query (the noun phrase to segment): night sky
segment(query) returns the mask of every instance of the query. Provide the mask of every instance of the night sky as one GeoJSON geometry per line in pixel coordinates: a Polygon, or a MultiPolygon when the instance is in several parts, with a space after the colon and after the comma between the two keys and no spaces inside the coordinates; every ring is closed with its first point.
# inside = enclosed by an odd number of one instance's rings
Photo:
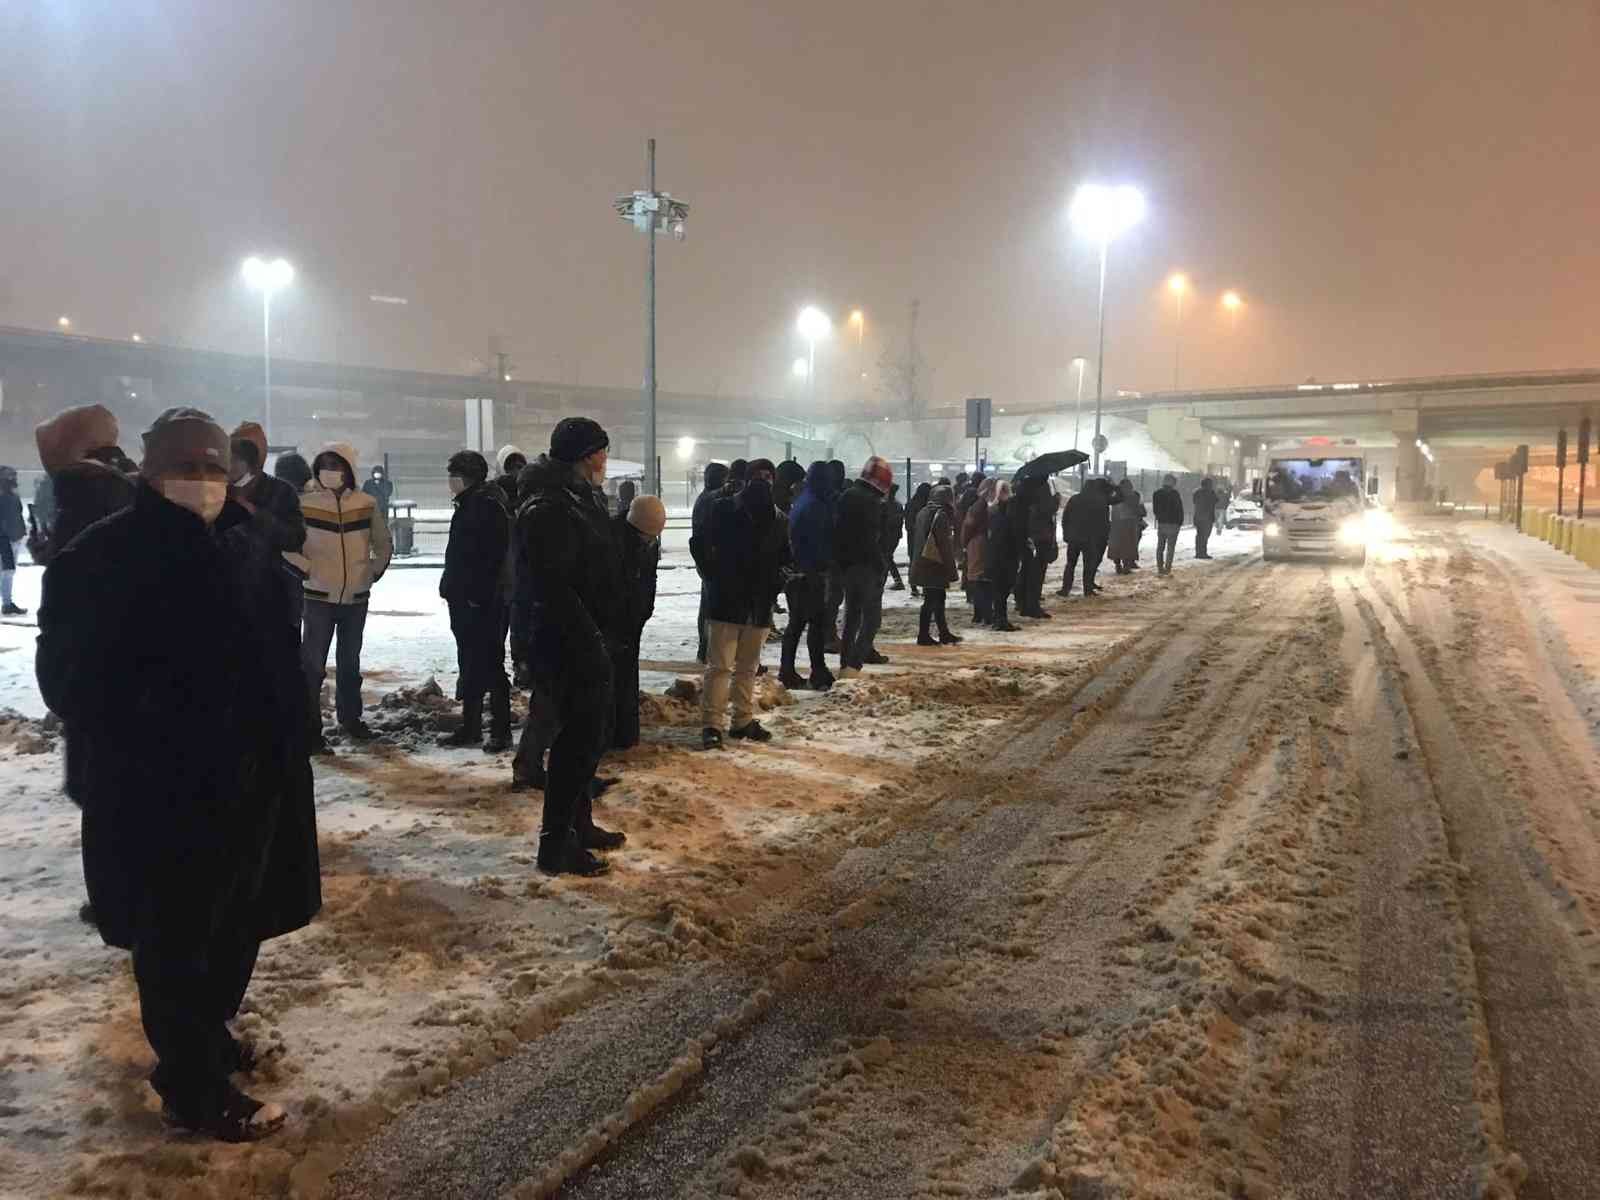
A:
{"type": "Polygon", "coordinates": [[[689,241],[661,243],[661,386],[771,395],[793,389],[794,314],[804,302],[868,313],[864,352],[840,339],[822,351],[824,392],[837,400],[905,334],[907,306],[917,297],[934,404],[982,393],[1023,404],[1063,397],[1073,354],[1093,354],[1095,261],[1062,216],[1074,185],[1089,178],[1142,185],[1150,217],[1112,248],[1107,389],[1171,387],[1175,320],[1162,280],[1181,267],[1198,286],[1184,328],[1184,384],[1196,386],[1595,365],[1600,324],[1600,4],[1570,3],[1074,3],[1057,0],[952,3],[810,0],[803,4],[570,2],[0,0],[0,323],[49,328],[65,312],[81,332],[256,351],[260,310],[236,277],[240,258],[258,250],[289,256],[301,277],[274,309],[279,354],[466,371],[498,334],[520,377],[632,385],[642,373],[644,241],[612,213],[612,197],[643,185],[645,137],[660,139],[660,186],[692,203],[689,241]],[[1235,337],[1216,302],[1226,286],[1247,297],[1235,337]]]}

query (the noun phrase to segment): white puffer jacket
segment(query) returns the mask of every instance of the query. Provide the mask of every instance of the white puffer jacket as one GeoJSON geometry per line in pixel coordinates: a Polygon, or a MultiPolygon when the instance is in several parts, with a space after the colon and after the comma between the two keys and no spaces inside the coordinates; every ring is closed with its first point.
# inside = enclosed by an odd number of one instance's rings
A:
{"type": "Polygon", "coordinates": [[[333,452],[344,461],[349,471],[348,487],[337,492],[325,487],[314,477],[299,499],[306,524],[306,539],[303,551],[305,597],[337,604],[365,604],[372,586],[387,571],[392,553],[392,542],[384,513],[373,497],[354,487],[356,460],[351,446],[336,443],[326,446],[319,453],[333,452]]]}

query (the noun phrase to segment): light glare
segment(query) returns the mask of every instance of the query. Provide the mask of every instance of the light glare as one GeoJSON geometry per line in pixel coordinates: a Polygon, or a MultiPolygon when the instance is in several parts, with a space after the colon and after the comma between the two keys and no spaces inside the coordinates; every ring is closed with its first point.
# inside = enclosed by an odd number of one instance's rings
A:
{"type": "Polygon", "coordinates": [[[831,319],[817,306],[807,306],[800,311],[797,323],[797,327],[801,335],[813,342],[828,336],[831,331],[831,319]]]}
{"type": "Polygon", "coordinates": [[[1084,184],[1077,189],[1069,208],[1069,216],[1073,229],[1078,235],[1100,243],[1108,243],[1143,219],[1146,211],[1146,202],[1142,191],[1130,185],[1109,186],[1098,184],[1084,184]]]}

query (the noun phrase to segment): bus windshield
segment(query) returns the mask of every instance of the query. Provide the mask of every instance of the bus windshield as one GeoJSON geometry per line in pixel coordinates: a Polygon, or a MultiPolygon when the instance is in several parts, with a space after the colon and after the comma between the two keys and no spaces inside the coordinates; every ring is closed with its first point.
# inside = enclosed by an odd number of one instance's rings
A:
{"type": "Polygon", "coordinates": [[[1272,461],[1266,483],[1267,499],[1293,502],[1324,501],[1348,497],[1359,497],[1364,464],[1360,458],[1326,458],[1322,459],[1280,459],[1272,461]]]}

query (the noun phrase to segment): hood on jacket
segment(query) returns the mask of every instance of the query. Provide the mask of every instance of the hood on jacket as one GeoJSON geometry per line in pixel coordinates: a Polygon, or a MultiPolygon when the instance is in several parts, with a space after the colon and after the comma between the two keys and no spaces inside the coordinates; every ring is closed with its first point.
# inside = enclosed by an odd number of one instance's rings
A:
{"type": "Polygon", "coordinates": [[[314,465],[315,459],[323,454],[330,453],[334,454],[341,458],[349,471],[353,487],[356,477],[357,457],[351,444],[339,442],[331,442],[322,446],[312,460],[314,465]]]}
{"type": "Polygon", "coordinates": [[[66,409],[36,427],[35,437],[41,463],[47,473],[52,473],[84,458],[89,451],[117,446],[120,432],[116,416],[104,405],[93,404],[66,409]]]}
{"type": "Polygon", "coordinates": [[[499,449],[496,456],[497,471],[504,475],[507,471],[507,460],[514,455],[521,456],[526,464],[527,458],[526,454],[513,444],[507,444],[499,449]]]}
{"type": "MultiPolygon", "coordinates": [[[[954,495],[953,488],[948,485],[940,485],[936,487],[931,487],[926,496],[927,505],[950,508],[954,506],[954,495]]],[[[919,487],[919,493],[930,485],[924,484],[919,487]]]]}
{"type": "Polygon", "coordinates": [[[711,462],[705,466],[703,474],[703,482],[705,490],[716,490],[722,488],[728,479],[729,469],[727,465],[719,462],[711,462]]]}
{"type": "MultiPolygon", "coordinates": [[[[930,500],[934,485],[926,481],[917,485],[913,493],[908,506],[915,506],[919,507],[930,500]]],[[[951,489],[947,485],[939,485],[945,486],[947,491],[951,489]]]]}
{"type": "Polygon", "coordinates": [[[833,494],[834,474],[829,463],[825,461],[819,460],[812,463],[806,472],[804,490],[818,497],[825,498],[833,494]]]}

